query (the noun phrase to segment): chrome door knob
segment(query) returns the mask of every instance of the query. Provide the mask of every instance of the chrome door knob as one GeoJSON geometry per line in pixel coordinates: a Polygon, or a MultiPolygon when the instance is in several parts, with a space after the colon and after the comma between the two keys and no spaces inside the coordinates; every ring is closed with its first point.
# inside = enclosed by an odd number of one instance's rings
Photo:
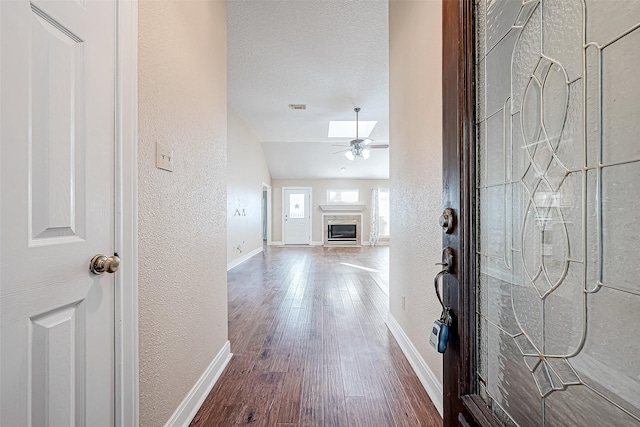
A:
{"type": "Polygon", "coordinates": [[[106,272],[109,273],[114,273],[118,270],[120,263],[120,258],[115,254],[112,256],[107,257],[106,255],[101,254],[97,254],[91,259],[90,266],[90,271],[96,275],[100,275],[106,272]]]}

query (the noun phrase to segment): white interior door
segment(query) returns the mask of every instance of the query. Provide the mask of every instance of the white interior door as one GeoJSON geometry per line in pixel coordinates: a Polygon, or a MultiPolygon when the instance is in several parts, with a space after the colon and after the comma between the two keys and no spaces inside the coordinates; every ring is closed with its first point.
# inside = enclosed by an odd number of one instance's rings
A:
{"type": "Polygon", "coordinates": [[[114,274],[93,275],[89,271],[89,262],[95,254],[112,255],[114,250],[114,158],[116,1],[68,0],[62,1],[26,0],[4,1],[0,1],[1,52],[1,182],[2,194],[1,217],[1,404],[0,426],[110,426],[114,424],[114,274]]]}
{"type": "Polygon", "coordinates": [[[283,195],[284,199],[284,232],[284,244],[310,244],[311,239],[310,232],[310,189],[284,189],[283,195]]]}

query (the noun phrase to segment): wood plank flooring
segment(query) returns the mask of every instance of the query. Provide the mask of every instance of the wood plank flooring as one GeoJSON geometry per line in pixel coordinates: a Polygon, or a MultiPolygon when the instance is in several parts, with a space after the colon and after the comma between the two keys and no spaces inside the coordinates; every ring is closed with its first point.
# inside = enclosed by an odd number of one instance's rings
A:
{"type": "Polygon", "coordinates": [[[281,427],[324,426],[341,427],[442,426],[442,420],[384,322],[388,308],[388,247],[340,248],[272,248],[228,272],[229,333],[233,357],[192,422],[191,426],[266,426],[281,427]]]}

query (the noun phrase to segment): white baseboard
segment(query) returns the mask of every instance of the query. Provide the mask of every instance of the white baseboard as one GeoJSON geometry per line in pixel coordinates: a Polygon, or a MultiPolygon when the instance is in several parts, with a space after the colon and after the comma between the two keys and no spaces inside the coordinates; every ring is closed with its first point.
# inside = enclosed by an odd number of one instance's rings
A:
{"type": "Polygon", "coordinates": [[[443,416],[443,388],[441,383],[426,363],[402,328],[389,312],[386,323],[398,343],[413,369],[441,416],[443,416]]]}
{"type": "Polygon", "coordinates": [[[362,246],[389,246],[391,242],[387,241],[380,241],[376,244],[378,245],[371,245],[370,241],[363,241],[362,244],[362,246]]]}
{"type": "Polygon", "coordinates": [[[193,419],[211,390],[230,360],[232,356],[230,352],[230,342],[227,341],[179,406],[165,425],[165,427],[187,427],[193,419]]]}
{"type": "MultiPolygon", "coordinates": [[[[280,241],[272,241],[269,246],[285,246],[284,242],[280,241]]],[[[311,241],[309,245],[310,246],[322,246],[324,242],[320,241],[311,241]]],[[[300,245],[291,245],[294,246],[302,246],[300,245]]]]}
{"type": "Polygon", "coordinates": [[[241,264],[257,254],[263,251],[263,247],[261,245],[260,247],[253,250],[227,263],[227,271],[241,264]]]}

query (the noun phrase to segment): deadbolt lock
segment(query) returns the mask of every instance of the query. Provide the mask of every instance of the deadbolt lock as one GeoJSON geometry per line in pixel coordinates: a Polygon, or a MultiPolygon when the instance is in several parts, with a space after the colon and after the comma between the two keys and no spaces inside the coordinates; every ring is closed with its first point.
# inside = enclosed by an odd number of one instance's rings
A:
{"type": "Polygon", "coordinates": [[[439,219],[439,224],[447,234],[451,234],[453,230],[455,219],[454,211],[450,208],[445,208],[443,213],[439,219]]]}

